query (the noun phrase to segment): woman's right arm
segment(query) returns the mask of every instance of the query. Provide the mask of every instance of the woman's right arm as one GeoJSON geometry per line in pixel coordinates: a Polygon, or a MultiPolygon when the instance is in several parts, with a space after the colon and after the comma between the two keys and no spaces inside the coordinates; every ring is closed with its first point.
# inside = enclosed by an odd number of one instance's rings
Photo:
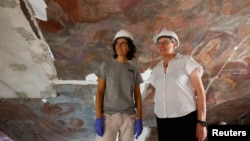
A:
{"type": "Polygon", "coordinates": [[[103,109],[103,101],[104,97],[105,85],[105,79],[104,79],[100,77],[98,79],[98,83],[96,97],[96,103],[95,101],[96,105],[95,103],[96,107],[95,107],[96,109],[96,118],[98,118],[102,117],[103,109]]]}

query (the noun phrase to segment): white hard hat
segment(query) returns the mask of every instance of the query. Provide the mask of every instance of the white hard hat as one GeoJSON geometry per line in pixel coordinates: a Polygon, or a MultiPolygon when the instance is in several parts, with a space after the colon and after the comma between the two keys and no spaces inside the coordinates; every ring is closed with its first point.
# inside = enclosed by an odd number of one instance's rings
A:
{"type": "Polygon", "coordinates": [[[177,34],[174,32],[169,30],[163,29],[160,33],[154,36],[153,39],[154,43],[157,44],[157,42],[160,37],[167,36],[173,37],[176,41],[177,43],[177,48],[180,44],[177,34]]]}
{"type": "Polygon", "coordinates": [[[117,32],[113,40],[114,41],[118,38],[123,37],[127,37],[131,39],[133,42],[133,36],[129,31],[122,29],[121,30],[117,32]]]}

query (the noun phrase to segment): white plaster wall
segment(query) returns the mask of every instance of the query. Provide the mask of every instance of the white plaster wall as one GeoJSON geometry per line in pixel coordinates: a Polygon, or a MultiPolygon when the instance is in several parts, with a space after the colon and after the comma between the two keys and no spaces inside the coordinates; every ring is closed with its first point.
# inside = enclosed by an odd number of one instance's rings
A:
{"type": "Polygon", "coordinates": [[[51,87],[51,79],[56,77],[56,72],[54,68],[53,59],[49,52],[49,48],[43,38],[38,39],[32,30],[30,25],[22,11],[19,4],[14,8],[0,7],[0,20],[1,18],[0,27],[0,91],[0,98],[42,98],[54,96],[55,93],[51,87]]]}

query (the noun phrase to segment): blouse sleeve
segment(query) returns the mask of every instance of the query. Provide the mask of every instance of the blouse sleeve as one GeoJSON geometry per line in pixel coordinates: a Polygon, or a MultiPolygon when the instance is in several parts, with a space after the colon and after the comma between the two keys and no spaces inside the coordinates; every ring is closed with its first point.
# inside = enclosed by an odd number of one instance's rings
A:
{"type": "Polygon", "coordinates": [[[154,68],[151,72],[151,73],[147,81],[149,81],[147,82],[153,85],[155,84],[153,83],[154,77],[154,73],[153,75],[154,71],[154,68]]]}
{"type": "Polygon", "coordinates": [[[185,71],[188,76],[193,70],[197,68],[201,75],[202,77],[203,73],[203,67],[196,61],[191,57],[188,57],[187,61],[186,62],[185,71]]]}

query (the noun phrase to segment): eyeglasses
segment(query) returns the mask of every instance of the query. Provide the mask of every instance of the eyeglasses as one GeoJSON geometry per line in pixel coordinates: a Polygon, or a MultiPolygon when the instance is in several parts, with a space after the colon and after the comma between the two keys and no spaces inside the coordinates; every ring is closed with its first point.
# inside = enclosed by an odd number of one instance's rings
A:
{"type": "Polygon", "coordinates": [[[162,41],[164,42],[159,42],[155,45],[158,47],[163,45],[164,46],[174,42],[170,41],[162,41]]]}

